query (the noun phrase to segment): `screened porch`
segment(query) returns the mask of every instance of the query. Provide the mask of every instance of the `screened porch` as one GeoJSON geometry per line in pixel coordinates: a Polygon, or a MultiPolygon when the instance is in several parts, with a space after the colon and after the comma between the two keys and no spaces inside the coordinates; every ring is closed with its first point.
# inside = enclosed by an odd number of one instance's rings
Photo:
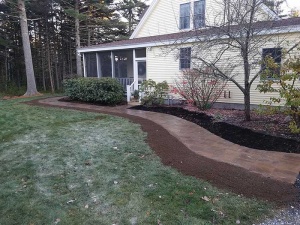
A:
{"type": "Polygon", "coordinates": [[[83,53],[84,73],[84,77],[99,77],[97,78],[105,77],[109,77],[116,78],[122,85],[125,91],[127,91],[127,86],[130,85],[133,90],[137,90],[139,84],[146,80],[146,67],[146,48],[141,48],[139,49],[116,50],[114,51],[99,51],[83,53]]]}

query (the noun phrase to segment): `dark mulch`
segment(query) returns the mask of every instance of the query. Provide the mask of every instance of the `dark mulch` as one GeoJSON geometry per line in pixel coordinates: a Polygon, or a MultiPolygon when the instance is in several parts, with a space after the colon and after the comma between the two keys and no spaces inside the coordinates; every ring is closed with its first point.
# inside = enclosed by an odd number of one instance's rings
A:
{"type": "MultiPolygon", "coordinates": [[[[83,111],[93,112],[113,115],[125,118],[135,123],[140,124],[143,131],[147,132],[147,138],[146,140],[149,145],[160,158],[165,165],[175,168],[184,174],[208,181],[213,185],[219,188],[223,189],[252,198],[253,197],[272,202],[279,206],[284,206],[293,203],[299,202],[299,191],[291,184],[271,179],[249,171],[239,167],[224,163],[215,161],[211,159],[198,155],[190,150],[176,138],[161,126],[149,120],[143,118],[122,113],[115,113],[93,109],[84,109],[66,106],[62,107],[57,106],[58,108],[75,109],[83,111]]],[[[46,104],[39,103],[39,99],[26,103],[30,105],[37,105],[47,107],[54,107],[46,104]]]]}
{"type": "Polygon", "coordinates": [[[206,114],[202,112],[198,112],[185,109],[181,107],[169,107],[165,106],[151,107],[147,107],[139,105],[131,108],[132,109],[150,111],[164,113],[176,116],[192,122],[227,140],[234,143],[251,148],[262,150],[274,151],[292,153],[296,153],[300,154],[300,142],[299,140],[286,137],[275,136],[261,131],[254,131],[254,130],[226,122],[222,121],[217,121],[215,117],[206,114]]]}

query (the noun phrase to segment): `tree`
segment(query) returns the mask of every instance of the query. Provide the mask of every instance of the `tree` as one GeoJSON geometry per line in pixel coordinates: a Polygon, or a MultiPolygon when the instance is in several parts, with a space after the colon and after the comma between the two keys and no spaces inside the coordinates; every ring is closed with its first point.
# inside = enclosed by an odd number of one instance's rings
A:
{"type": "MultiPolygon", "coordinates": [[[[75,18],[75,33],[76,47],[77,49],[80,48],[81,44],[80,43],[80,30],[79,13],[79,1],[81,0],[75,0],[75,11],[76,15],[75,18]]],[[[81,55],[77,53],[76,54],[76,62],[77,74],[78,76],[82,76],[82,66],[81,55]]]]}
{"type": "Polygon", "coordinates": [[[295,8],[293,9],[292,9],[290,13],[290,17],[300,17],[300,10],[299,10],[295,8]]]}
{"type": "Polygon", "coordinates": [[[139,0],[123,0],[119,3],[118,7],[119,11],[123,17],[127,19],[128,23],[128,31],[130,35],[140,20],[143,12],[146,10],[147,6],[143,1],[139,0]]]}
{"type": "MultiPolygon", "coordinates": [[[[53,92],[60,89],[64,78],[72,77],[76,72],[77,68],[76,63],[76,51],[75,18],[78,18],[79,22],[78,26],[80,41],[77,41],[77,46],[84,46],[109,42],[127,37],[128,35],[127,23],[121,21],[120,14],[116,11],[117,7],[112,0],[99,1],[99,0],[79,0],[79,12],[75,13],[75,0],[25,0],[27,12],[27,21],[30,45],[32,54],[33,67],[35,74],[37,88],[47,91],[50,89],[53,92]]],[[[22,38],[19,20],[19,12],[17,9],[17,0],[0,1],[0,92],[7,91],[11,94],[23,94],[26,85],[25,66],[22,45],[22,38]]]]}
{"type": "Polygon", "coordinates": [[[27,18],[24,0],[18,0],[18,7],[20,19],[20,23],[22,35],[23,49],[24,53],[25,63],[27,82],[27,90],[25,94],[25,96],[33,96],[39,94],[36,87],[36,83],[35,79],[33,66],[31,49],[30,45],[28,29],[27,18]]]}
{"type": "MultiPolygon", "coordinates": [[[[186,44],[191,37],[196,40],[190,44],[192,49],[192,61],[196,68],[201,64],[216,71],[215,75],[232,83],[242,92],[244,99],[244,104],[245,120],[251,120],[250,110],[251,96],[251,87],[255,80],[260,76],[261,70],[261,66],[260,62],[263,48],[270,42],[274,47],[284,45],[288,35],[275,39],[272,35],[268,35],[268,31],[276,33],[278,30],[275,25],[274,17],[265,18],[266,22],[257,22],[257,18],[261,15],[262,0],[236,0],[234,1],[220,0],[215,3],[220,4],[220,8],[225,9],[223,15],[219,14],[212,22],[206,20],[206,26],[210,28],[209,31],[206,29],[195,30],[189,35],[185,35],[181,40],[177,40],[175,44],[182,43],[186,44]]],[[[299,41],[295,40],[297,46],[299,41]]]]}
{"type": "MultiPolygon", "coordinates": [[[[295,56],[288,55],[288,59],[282,65],[278,65],[272,57],[267,56],[264,62],[266,66],[264,71],[261,73],[264,78],[268,77],[272,77],[272,79],[263,79],[257,87],[260,92],[267,93],[278,93],[278,97],[274,97],[270,98],[270,104],[274,103],[276,104],[280,103],[284,103],[285,107],[285,113],[292,116],[292,120],[290,126],[292,132],[296,133],[300,133],[300,88],[297,84],[300,78],[300,55],[293,55],[295,56]]],[[[298,48],[298,53],[300,50],[298,48]]]]}

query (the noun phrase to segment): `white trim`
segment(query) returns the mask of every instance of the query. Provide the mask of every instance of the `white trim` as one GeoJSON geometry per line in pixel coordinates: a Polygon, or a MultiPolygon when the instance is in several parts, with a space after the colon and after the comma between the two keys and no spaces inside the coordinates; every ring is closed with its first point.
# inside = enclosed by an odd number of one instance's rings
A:
{"type": "Polygon", "coordinates": [[[111,70],[112,74],[112,78],[115,78],[115,60],[113,51],[111,51],[111,66],[112,72],[111,70]]]}
{"type": "Polygon", "coordinates": [[[136,52],[134,48],[133,51],[133,60],[134,66],[133,71],[134,75],[133,73],[134,77],[134,90],[138,90],[138,75],[137,64],[138,66],[136,59],[136,52]]]}
{"type": "MultiPolygon", "coordinates": [[[[141,44],[135,44],[129,45],[131,44],[117,46],[113,47],[93,47],[89,48],[79,49],[78,52],[82,53],[87,52],[104,51],[110,51],[114,50],[129,49],[142,48],[158,46],[158,43],[159,41],[155,42],[149,42],[141,44]]],[[[165,43],[163,42],[159,42],[163,44],[165,43]]]]}
{"type": "MultiPolygon", "coordinates": [[[[84,77],[87,77],[86,70],[86,64],[85,55],[83,52],[83,67],[84,73],[84,77]]],[[[78,50],[78,52],[79,52],[79,51],[78,50]]]]}
{"type": "Polygon", "coordinates": [[[146,57],[142,57],[138,58],[136,56],[135,61],[146,61],[146,57]]]}
{"type": "Polygon", "coordinates": [[[101,67],[101,63],[100,65],[101,62],[99,57],[99,53],[96,53],[96,58],[97,72],[97,77],[100,78],[102,77],[102,73],[100,69],[101,67]]]}
{"type": "Polygon", "coordinates": [[[141,20],[132,34],[129,39],[131,39],[135,38],[135,37],[140,30],[143,26],[146,21],[159,1],[160,0],[153,0],[153,1],[147,10],[145,14],[141,20]]]}
{"type": "Polygon", "coordinates": [[[263,2],[260,6],[262,10],[266,12],[270,17],[276,20],[281,20],[281,18],[267,6],[266,6],[263,2]]]}

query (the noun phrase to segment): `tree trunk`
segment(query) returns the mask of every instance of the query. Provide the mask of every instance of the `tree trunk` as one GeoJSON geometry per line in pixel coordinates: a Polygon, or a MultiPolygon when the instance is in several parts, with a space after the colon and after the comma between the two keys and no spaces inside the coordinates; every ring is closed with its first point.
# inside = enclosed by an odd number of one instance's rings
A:
{"type": "Polygon", "coordinates": [[[8,69],[9,71],[8,66],[8,61],[9,53],[6,47],[5,49],[5,91],[7,91],[8,87],[9,78],[8,69]]]}
{"type": "Polygon", "coordinates": [[[72,78],[73,76],[74,73],[73,72],[73,67],[72,52],[72,47],[70,42],[69,44],[69,48],[70,46],[69,51],[69,73],[72,78]]]}
{"type": "Polygon", "coordinates": [[[28,29],[27,18],[24,0],[18,0],[18,6],[20,21],[21,30],[22,34],[23,49],[24,53],[26,71],[27,85],[27,90],[25,94],[23,95],[27,96],[31,96],[39,94],[36,87],[36,83],[35,79],[33,66],[31,49],[30,45],[28,29]]]}
{"type": "Polygon", "coordinates": [[[77,75],[81,77],[82,77],[82,68],[81,55],[77,53],[77,49],[80,48],[80,27],[78,15],[79,15],[79,0],[76,0],[75,7],[76,14],[77,14],[75,18],[75,29],[76,47],[76,57],[77,75]]]}
{"type": "Polygon", "coordinates": [[[246,89],[244,95],[244,107],[245,119],[246,121],[250,121],[251,120],[251,116],[250,112],[251,114],[250,103],[250,89],[246,89]]]}
{"type": "Polygon", "coordinates": [[[49,37],[49,31],[47,23],[46,24],[46,45],[47,57],[48,71],[50,80],[51,92],[53,93],[55,92],[54,81],[52,70],[51,53],[49,37]]]}

